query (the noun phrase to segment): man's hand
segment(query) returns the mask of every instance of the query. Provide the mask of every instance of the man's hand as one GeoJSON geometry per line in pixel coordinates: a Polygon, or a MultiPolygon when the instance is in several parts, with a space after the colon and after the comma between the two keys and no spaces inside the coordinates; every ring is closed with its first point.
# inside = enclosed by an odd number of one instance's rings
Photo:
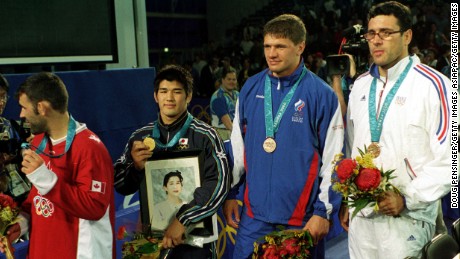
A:
{"type": "Polygon", "coordinates": [[[380,213],[390,216],[397,216],[403,211],[405,206],[403,197],[398,193],[391,191],[387,191],[383,197],[378,203],[380,213]]]}
{"type": "Polygon", "coordinates": [[[316,215],[313,215],[310,219],[306,224],[303,230],[308,230],[312,237],[313,241],[314,244],[317,245],[319,241],[325,237],[329,231],[330,226],[330,222],[326,219],[316,215]]]}
{"type": "Polygon", "coordinates": [[[22,153],[23,158],[21,170],[27,175],[33,172],[44,163],[44,160],[36,153],[30,149],[24,149],[22,153]]]}
{"type": "Polygon", "coordinates": [[[146,145],[141,141],[134,141],[131,150],[131,155],[133,159],[136,170],[140,171],[144,169],[147,159],[151,157],[153,153],[152,151],[149,151],[149,147],[146,145]]]}
{"type": "MultiPolygon", "coordinates": [[[[8,240],[10,243],[11,244],[20,237],[20,227],[18,223],[16,223],[9,227],[8,231],[6,232],[6,236],[8,240]]],[[[6,245],[2,242],[0,242],[0,252],[4,254],[6,245]]]]}
{"type": "Polygon", "coordinates": [[[338,213],[340,223],[344,230],[348,232],[349,226],[349,210],[347,205],[346,204],[342,204],[339,211],[339,215],[338,213]]]}
{"type": "Polygon", "coordinates": [[[238,225],[240,221],[240,217],[239,210],[238,201],[235,199],[229,199],[231,200],[226,200],[223,207],[223,211],[227,224],[232,227],[236,229],[238,228],[238,225]]]}
{"type": "Polygon", "coordinates": [[[165,232],[165,234],[163,238],[162,245],[163,248],[173,248],[178,245],[183,244],[184,240],[184,235],[186,228],[182,225],[176,217],[173,222],[169,225],[165,232]]]}

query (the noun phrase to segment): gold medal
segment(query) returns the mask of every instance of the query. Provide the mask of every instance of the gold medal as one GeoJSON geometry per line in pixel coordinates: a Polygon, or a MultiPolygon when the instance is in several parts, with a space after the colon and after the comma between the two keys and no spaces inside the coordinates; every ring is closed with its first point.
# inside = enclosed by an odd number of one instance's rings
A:
{"type": "Polygon", "coordinates": [[[375,158],[379,156],[380,154],[380,147],[378,143],[379,142],[373,142],[368,146],[367,150],[369,154],[370,153],[375,158]]]}
{"type": "Polygon", "coordinates": [[[150,137],[146,137],[143,141],[144,144],[149,147],[149,151],[153,151],[155,149],[156,143],[155,145],[155,141],[154,139],[150,137]]]}
{"type": "Polygon", "coordinates": [[[275,151],[276,147],[276,141],[272,138],[268,137],[263,143],[263,148],[267,153],[271,153],[275,151]]]}

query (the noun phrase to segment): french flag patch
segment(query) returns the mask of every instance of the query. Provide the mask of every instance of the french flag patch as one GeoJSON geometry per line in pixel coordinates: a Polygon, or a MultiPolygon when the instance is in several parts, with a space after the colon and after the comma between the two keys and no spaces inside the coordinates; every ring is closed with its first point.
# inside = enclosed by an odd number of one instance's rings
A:
{"type": "Polygon", "coordinates": [[[105,193],[106,188],[106,184],[105,182],[95,181],[97,180],[92,180],[91,192],[92,191],[94,192],[105,193]]]}

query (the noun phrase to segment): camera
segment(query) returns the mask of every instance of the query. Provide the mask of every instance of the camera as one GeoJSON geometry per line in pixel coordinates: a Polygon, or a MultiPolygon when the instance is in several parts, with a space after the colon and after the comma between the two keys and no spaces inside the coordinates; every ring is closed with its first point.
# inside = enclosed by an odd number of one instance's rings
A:
{"type": "Polygon", "coordinates": [[[27,138],[29,138],[31,134],[29,124],[25,122],[22,119],[18,124],[18,122],[14,120],[10,120],[11,126],[17,132],[18,136],[18,138],[14,138],[10,136],[8,136],[8,134],[4,136],[0,139],[0,153],[13,154],[19,154],[21,149],[21,145],[23,142],[27,142],[27,138]]]}
{"type": "MultiPolygon", "coordinates": [[[[343,33],[344,36],[347,40],[347,42],[341,46],[342,51],[346,53],[350,54],[355,58],[356,70],[358,74],[364,73],[367,68],[367,57],[369,54],[369,49],[368,44],[366,40],[362,35],[365,30],[362,25],[356,24],[351,27],[344,30],[343,33]]],[[[331,55],[326,58],[328,69],[328,75],[335,75],[339,74],[348,75],[350,70],[350,61],[347,55],[331,55]]]]}

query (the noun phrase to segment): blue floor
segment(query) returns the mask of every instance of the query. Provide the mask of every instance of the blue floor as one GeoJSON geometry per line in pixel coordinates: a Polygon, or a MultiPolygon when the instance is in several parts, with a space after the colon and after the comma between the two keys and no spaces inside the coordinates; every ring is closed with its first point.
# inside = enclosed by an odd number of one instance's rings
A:
{"type": "Polygon", "coordinates": [[[342,233],[336,237],[326,242],[326,246],[325,259],[349,259],[348,246],[348,237],[347,232],[342,233]]]}

